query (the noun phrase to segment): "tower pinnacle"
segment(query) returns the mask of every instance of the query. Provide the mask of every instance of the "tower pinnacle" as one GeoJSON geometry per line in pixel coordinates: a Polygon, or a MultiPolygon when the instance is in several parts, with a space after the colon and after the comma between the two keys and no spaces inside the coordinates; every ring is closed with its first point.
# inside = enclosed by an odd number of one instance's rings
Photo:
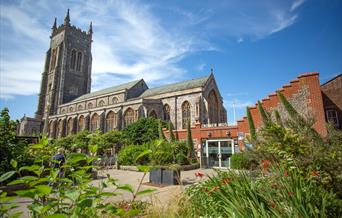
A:
{"type": "Polygon", "coordinates": [[[53,25],[51,29],[52,29],[52,33],[53,32],[57,29],[57,18],[55,17],[53,25]]]}
{"type": "Polygon", "coordinates": [[[66,17],[64,19],[64,25],[66,26],[70,26],[70,21],[69,8],[67,11],[66,17]]]}
{"type": "Polygon", "coordinates": [[[88,34],[92,35],[93,31],[92,24],[92,22],[90,22],[89,31],[88,29],[88,34]]]}

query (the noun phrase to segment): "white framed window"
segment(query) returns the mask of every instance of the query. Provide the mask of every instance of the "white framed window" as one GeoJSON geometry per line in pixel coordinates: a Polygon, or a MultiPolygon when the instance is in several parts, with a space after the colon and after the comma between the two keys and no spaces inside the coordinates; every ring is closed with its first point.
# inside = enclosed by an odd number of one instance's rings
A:
{"type": "Polygon", "coordinates": [[[339,123],[337,111],[332,109],[330,109],[326,111],[327,120],[328,122],[333,124],[335,127],[339,127],[339,123]]]}

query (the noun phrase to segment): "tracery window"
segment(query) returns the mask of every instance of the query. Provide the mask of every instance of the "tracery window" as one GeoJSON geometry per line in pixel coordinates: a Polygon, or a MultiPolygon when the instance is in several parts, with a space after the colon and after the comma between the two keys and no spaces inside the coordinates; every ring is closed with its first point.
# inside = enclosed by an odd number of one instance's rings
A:
{"type": "Polygon", "coordinates": [[[101,107],[105,105],[105,103],[102,99],[99,103],[100,108],[101,107]]]}
{"type": "Polygon", "coordinates": [[[115,129],[117,125],[117,121],[115,113],[111,111],[111,113],[110,111],[107,115],[106,122],[106,130],[109,131],[115,129]]]}
{"type": "Polygon", "coordinates": [[[164,120],[166,121],[170,121],[170,106],[167,104],[165,104],[163,108],[164,116],[164,120]]]}
{"type": "Polygon", "coordinates": [[[51,63],[51,69],[50,67],[51,70],[55,68],[56,64],[57,56],[57,48],[56,48],[52,50],[51,63]]]}
{"type": "Polygon", "coordinates": [[[118,103],[118,98],[117,97],[113,97],[112,100],[113,105],[114,104],[118,103]]]}
{"type": "Polygon", "coordinates": [[[92,103],[88,103],[88,109],[92,109],[93,108],[93,104],[92,103]]]}
{"type": "Polygon", "coordinates": [[[81,131],[85,130],[85,119],[83,115],[81,116],[80,117],[78,123],[78,131],[81,131]]]}
{"type": "Polygon", "coordinates": [[[152,110],[149,115],[149,117],[156,119],[157,119],[157,115],[155,111],[153,110],[152,110]]]}
{"type": "Polygon", "coordinates": [[[77,56],[77,60],[76,69],[77,71],[81,71],[82,56],[82,53],[80,52],[78,52],[77,56]]]}
{"type": "Polygon", "coordinates": [[[95,113],[92,117],[91,120],[91,131],[93,132],[98,129],[99,129],[100,125],[100,122],[99,115],[95,113]]]}
{"type": "Polygon", "coordinates": [[[218,101],[217,96],[214,90],[213,90],[209,93],[208,98],[208,107],[209,119],[209,123],[213,124],[216,123],[216,125],[219,121],[219,116],[218,118],[219,113],[218,108],[218,101]]]}
{"type": "Polygon", "coordinates": [[[187,128],[187,125],[189,119],[191,122],[191,107],[189,102],[187,101],[185,101],[182,105],[182,127],[183,129],[187,128]]]}
{"type": "Polygon", "coordinates": [[[127,109],[124,115],[124,123],[125,127],[130,124],[134,122],[134,110],[130,108],[128,109],[127,109]]]}
{"type": "Polygon", "coordinates": [[[76,62],[76,50],[72,50],[71,55],[71,61],[70,68],[74,70],[75,70],[76,62]]]}
{"type": "Polygon", "coordinates": [[[328,122],[334,125],[334,127],[338,128],[339,127],[339,123],[338,114],[336,110],[330,109],[331,110],[327,110],[326,113],[327,118],[328,122]]]}

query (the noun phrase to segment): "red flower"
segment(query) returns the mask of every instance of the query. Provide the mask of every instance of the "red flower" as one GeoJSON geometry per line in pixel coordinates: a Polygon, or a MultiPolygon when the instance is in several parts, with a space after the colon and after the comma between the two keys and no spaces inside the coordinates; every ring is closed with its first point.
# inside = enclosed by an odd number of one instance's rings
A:
{"type": "Polygon", "coordinates": [[[261,164],[260,164],[263,171],[268,171],[269,167],[270,169],[271,163],[269,160],[262,160],[261,164]]]}
{"type": "Polygon", "coordinates": [[[285,177],[288,177],[289,175],[288,171],[285,171],[284,174],[285,177]]]}
{"type": "Polygon", "coordinates": [[[273,208],[277,207],[275,206],[277,205],[273,202],[269,205],[273,208]]]}
{"type": "Polygon", "coordinates": [[[311,175],[314,177],[318,177],[319,175],[317,171],[312,171],[311,175]]]}
{"type": "Polygon", "coordinates": [[[197,177],[203,178],[201,177],[205,176],[204,173],[200,172],[196,172],[195,175],[197,177]]]}

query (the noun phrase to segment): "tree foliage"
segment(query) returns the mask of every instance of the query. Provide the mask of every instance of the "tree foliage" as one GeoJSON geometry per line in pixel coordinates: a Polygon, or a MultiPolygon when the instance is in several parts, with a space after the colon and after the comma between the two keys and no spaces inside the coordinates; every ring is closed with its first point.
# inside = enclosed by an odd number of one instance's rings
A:
{"type": "Polygon", "coordinates": [[[168,125],[169,137],[169,141],[174,142],[172,141],[176,141],[175,136],[173,132],[173,126],[171,121],[169,121],[168,125]]]}
{"type": "Polygon", "coordinates": [[[188,120],[187,125],[187,139],[186,143],[187,141],[188,153],[188,158],[193,158],[194,156],[194,145],[192,137],[191,128],[190,120],[188,120]]]}
{"type": "Polygon", "coordinates": [[[256,131],[254,123],[252,116],[248,107],[247,108],[247,116],[249,127],[250,132],[251,136],[251,138],[253,141],[256,140],[256,131]]]}
{"type": "Polygon", "coordinates": [[[147,143],[153,140],[158,139],[159,136],[158,131],[158,123],[157,119],[151,118],[140,118],[139,120],[127,126],[122,132],[124,138],[127,139],[127,143],[130,144],[142,144],[147,143]]]}

